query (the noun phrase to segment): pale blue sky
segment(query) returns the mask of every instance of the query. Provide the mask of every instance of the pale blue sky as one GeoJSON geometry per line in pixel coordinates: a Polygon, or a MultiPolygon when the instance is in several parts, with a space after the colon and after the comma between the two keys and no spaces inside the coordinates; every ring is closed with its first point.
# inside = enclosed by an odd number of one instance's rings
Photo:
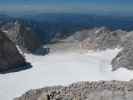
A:
{"type": "Polygon", "coordinates": [[[98,12],[102,13],[117,12],[115,13],[119,12],[125,14],[129,14],[133,12],[133,0],[0,0],[0,11],[32,11],[30,10],[34,11],[51,12],[83,12],[87,13],[92,12],[98,12]]]}

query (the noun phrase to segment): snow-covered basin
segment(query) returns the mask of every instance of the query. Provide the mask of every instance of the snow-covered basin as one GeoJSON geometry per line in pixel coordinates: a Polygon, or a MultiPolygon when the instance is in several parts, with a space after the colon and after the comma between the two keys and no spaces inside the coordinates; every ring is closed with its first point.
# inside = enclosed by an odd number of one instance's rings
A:
{"type": "Polygon", "coordinates": [[[27,91],[31,89],[41,88],[41,87],[57,85],[67,85],[74,82],[81,81],[89,81],[108,80],[122,80],[127,81],[133,78],[133,71],[130,71],[122,68],[114,72],[111,71],[111,67],[110,63],[113,57],[117,56],[115,55],[119,52],[119,48],[114,50],[108,50],[100,52],[89,51],[88,53],[71,52],[59,53],[54,53],[44,56],[37,56],[29,54],[26,54],[26,59],[30,62],[32,63],[33,67],[31,69],[15,73],[12,73],[4,75],[0,75],[0,100],[12,100],[13,98],[21,95],[27,91]]]}

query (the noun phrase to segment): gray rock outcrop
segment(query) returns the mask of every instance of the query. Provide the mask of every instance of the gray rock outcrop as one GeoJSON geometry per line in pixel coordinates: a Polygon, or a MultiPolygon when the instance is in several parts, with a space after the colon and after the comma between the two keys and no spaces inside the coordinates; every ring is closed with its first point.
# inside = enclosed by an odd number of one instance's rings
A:
{"type": "Polygon", "coordinates": [[[24,57],[20,54],[15,45],[11,40],[9,40],[5,34],[6,33],[0,32],[0,71],[1,75],[3,73],[13,72],[21,70],[28,68],[32,67],[31,66],[30,64],[25,61],[24,57]]]}
{"type": "Polygon", "coordinates": [[[133,81],[124,82],[122,81],[100,81],[98,82],[82,82],[71,84],[70,86],[66,87],[61,86],[53,87],[48,87],[40,89],[35,90],[31,90],[29,91],[25,94],[20,97],[13,99],[16,100],[132,100],[133,98],[133,81]]]}

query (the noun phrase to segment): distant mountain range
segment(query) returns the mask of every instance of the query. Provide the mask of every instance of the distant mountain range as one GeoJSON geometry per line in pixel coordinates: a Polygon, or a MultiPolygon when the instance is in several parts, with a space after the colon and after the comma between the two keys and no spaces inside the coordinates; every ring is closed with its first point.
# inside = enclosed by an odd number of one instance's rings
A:
{"type": "Polygon", "coordinates": [[[79,30],[86,29],[90,29],[96,27],[100,27],[105,26],[113,30],[121,29],[124,30],[128,31],[132,30],[133,26],[133,17],[112,16],[105,16],[85,14],[81,14],[63,13],[41,13],[41,14],[18,16],[20,17],[13,17],[5,15],[0,15],[0,25],[2,25],[10,21],[12,22],[17,20],[22,23],[23,23],[24,26],[27,26],[31,28],[31,30],[35,32],[40,38],[44,43],[49,43],[52,39],[56,37],[57,38],[64,38],[68,36],[69,36],[75,32],[79,30]]]}

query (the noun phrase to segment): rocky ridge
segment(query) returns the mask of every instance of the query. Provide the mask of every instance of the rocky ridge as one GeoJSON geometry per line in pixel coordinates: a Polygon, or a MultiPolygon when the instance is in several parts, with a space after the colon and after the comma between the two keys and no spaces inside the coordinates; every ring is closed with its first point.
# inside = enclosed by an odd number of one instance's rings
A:
{"type": "Polygon", "coordinates": [[[128,68],[126,69],[133,70],[133,61],[132,63],[133,57],[133,32],[130,32],[122,39],[121,44],[122,49],[118,54],[112,61],[112,66],[114,71],[115,70],[121,67],[128,68]]]}
{"type": "Polygon", "coordinates": [[[133,82],[132,80],[127,82],[121,81],[108,81],[90,82],[83,82],[75,83],[65,87],[63,86],[48,87],[40,89],[32,90],[29,91],[20,97],[13,99],[16,100],[132,100],[133,96],[133,82]]]}
{"type": "Polygon", "coordinates": [[[110,49],[116,48],[116,47],[121,45],[121,42],[124,36],[128,34],[128,32],[121,30],[116,30],[114,31],[110,29],[105,27],[100,27],[102,28],[95,28],[81,31],[77,32],[73,35],[69,37],[66,39],[65,40],[65,41],[70,42],[80,42],[81,46],[82,47],[86,49],[94,49],[103,50],[111,48],[110,49]],[[91,46],[93,43],[93,48],[91,48],[91,46]]]}

